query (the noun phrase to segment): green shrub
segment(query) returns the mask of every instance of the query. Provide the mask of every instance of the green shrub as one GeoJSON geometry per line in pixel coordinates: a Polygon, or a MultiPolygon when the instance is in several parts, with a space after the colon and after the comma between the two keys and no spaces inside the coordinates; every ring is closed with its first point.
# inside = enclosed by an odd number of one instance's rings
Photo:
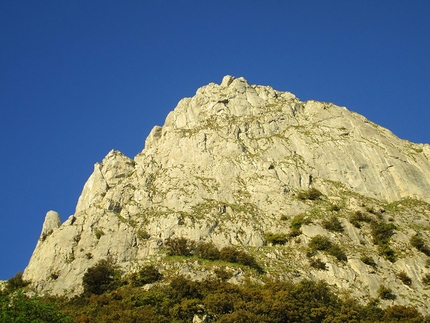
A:
{"type": "Polygon", "coordinates": [[[320,198],[323,194],[318,190],[314,188],[311,188],[306,191],[300,191],[297,195],[297,197],[301,200],[315,200],[320,198]]]}
{"type": "Polygon", "coordinates": [[[103,230],[102,229],[98,229],[98,227],[95,231],[95,235],[98,241],[100,239],[101,237],[101,236],[105,234],[103,230]]]}
{"type": "Polygon", "coordinates": [[[428,256],[430,256],[430,248],[427,246],[426,245],[424,240],[418,235],[413,235],[410,240],[410,244],[418,250],[422,252],[428,256]]]}
{"type": "Polygon", "coordinates": [[[294,229],[300,229],[303,224],[308,224],[310,223],[309,219],[306,218],[304,214],[298,214],[293,218],[291,222],[290,227],[294,229]]]}
{"type": "Polygon", "coordinates": [[[333,216],[328,219],[323,220],[322,224],[324,228],[330,231],[341,232],[345,231],[341,223],[337,217],[335,216],[333,216]]]}
{"type": "Polygon", "coordinates": [[[386,322],[402,322],[415,323],[428,322],[428,320],[423,320],[423,318],[419,311],[415,308],[411,306],[393,305],[394,306],[387,307],[381,321],[386,322]]]}
{"type": "Polygon", "coordinates": [[[361,257],[361,260],[363,263],[372,267],[376,267],[377,265],[372,257],[368,256],[367,257],[366,255],[361,257]]]}
{"type": "Polygon", "coordinates": [[[220,259],[221,259],[228,262],[235,263],[237,262],[237,258],[239,251],[237,248],[230,246],[226,246],[220,250],[220,259]]]}
{"type": "Polygon", "coordinates": [[[332,245],[327,251],[329,254],[335,257],[340,261],[347,261],[347,256],[346,254],[339,245],[335,244],[332,244],[332,245]]]}
{"type": "Polygon", "coordinates": [[[270,232],[265,234],[265,238],[267,243],[274,245],[284,245],[287,241],[287,237],[285,234],[279,233],[270,233],[270,232]]]}
{"type": "Polygon", "coordinates": [[[232,273],[228,272],[224,267],[220,268],[216,268],[214,271],[214,272],[219,279],[223,281],[225,281],[231,278],[232,277],[232,273]]]}
{"type": "Polygon", "coordinates": [[[197,247],[196,251],[196,255],[201,258],[209,260],[216,260],[220,259],[220,252],[216,246],[212,243],[200,243],[197,247]]]}
{"type": "Polygon", "coordinates": [[[162,279],[162,274],[152,265],[148,265],[143,267],[138,271],[138,272],[131,275],[131,284],[135,287],[144,286],[142,285],[153,283],[161,279],[162,279]]]}
{"type": "Polygon", "coordinates": [[[326,263],[321,260],[322,259],[316,258],[310,258],[309,261],[310,266],[316,269],[321,270],[327,270],[326,263]]]}
{"type": "Polygon", "coordinates": [[[137,232],[137,238],[142,240],[146,240],[150,238],[151,237],[149,233],[145,230],[139,229],[137,232]]]}
{"type": "Polygon", "coordinates": [[[391,236],[394,234],[395,226],[394,224],[381,221],[371,221],[371,231],[373,239],[374,244],[378,245],[378,250],[379,254],[388,260],[392,262],[396,261],[396,256],[394,250],[393,251],[389,245],[391,236]]]}
{"type": "Polygon", "coordinates": [[[111,259],[103,259],[98,262],[95,266],[88,268],[86,272],[83,277],[83,282],[84,294],[94,294],[99,295],[104,293],[107,291],[113,290],[119,286],[120,280],[120,273],[117,266],[116,267],[111,259]]]}
{"type": "Polygon", "coordinates": [[[403,283],[404,284],[410,286],[412,283],[412,279],[406,274],[407,273],[403,271],[399,273],[398,272],[397,278],[399,278],[403,283]]]}
{"type": "Polygon", "coordinates": [[[170,238],[166,240],[165,245],[167,248],[167,252],[169,256],[190,256],[194,253],[196,249],[196,245],[194,241],[190,240],[187,239],[183,237],[178,237],[180,238],[170,238]]]}
{"type": "Polygon", "coordinates": [[[333,211],[336,212],[340,211],[341,207],[335,204],[334,204],[330,206],[329,211],[333,211]]]}
{"type": "Polygon", "coordinates": [[[359,223],[363,222],[370,223],[372,220],[372,218],[365,214],[364,214],[360,211],[356,211],[350,218],[349,220],[351,224],[353,224],[355,227],[360,228],[361,226],[361,224],[359,223]]]}
{"type": "Polygon", "coordinates": [[[385,245],[378,245],[378,251],[380,255],[391,262],[395,262],[397,259],[395,252],[388,244],[383,244],[385,245]]]}
{"type": "Polygon", "coordinates": [[[288,234],[289,237],[292,238],[299,236],[303,233],[302,232],[300,229],[291,228],[290,232],[288,234]]]}
{"type": "MultiPolygon", "coordinates": [[[[333,244],[328,237],[321,235],[317,235],[313,237],[312,237],[308,245],[311,251],[316,251],[316,250],[325,251],[329,254],[337,258],[338,260],[342,261],[346,261],[347,257],[344,251],[337,244],[333,244]]],[[[312,252],[307,254],[312,255],[312,252]]]]}
{"type": "Polygon", "coordinates": [[[430,274],[428,273],[426,273],[422,278],[422,283],[425,285],[430,285],[430,274]]]}
{"type": "Polygon", "coordinates": [[[313,237],[312,237],[308,244],[309,248],[313,250],[322,250],[326,251],[330,249],[332,246],[332,244],[329,238],[325,236],[321,235],[317,235],[313,237]]]}
{"type": "Polygon", "coordinates": [[[54,302],[48,302],[44,300],[36,295],[30,297],[21,291],[17,291],[19,292],[7,295],[2,295],[0,292],[0,323],[42,323],[46,322],[53,323],[69,323],[74,322],[72,318],[61,312],[57,307],[54,302]]]}
{"type": "Polygon", "coordinates": [[[170,286],[169,297],[177,301],[184,300],[182,299],[188,298],[192,299],[193,298],[201,298],[201,294],[198,287],[198,282],[193,281],[188,279],[183,276],[177,276],[172,279],[169,286],[170,286]]]}
{"type": "Polygon", "coordinates": [[[380,245],[387,244],[394,233],[395,228],[396,228],[394,224],[381,221],[372,221],[371,224],[371,231],[374,243],[375,244],[380,245]]]}
{"type": "Polygon", "coordinates": [[[222,248],[220,252],[220,259],[229,262],[233,263],[237,263],[248,266],[255,269],[261,273],[262,269],[258,264],[253,256],[247,254],[246,252],[238,250],[237,248],[231,246],[227,246],[227,247],[222,248]]]}
{"type": "Polygon", "coordinates": [[[386,287],[382,285],[380,285],[377,292],[379,297],[382,299],[389,300],[394,300],[396,297],[395,293],[394,295],[391,288],[386,287]]]}
{"type": "Polygon", "coordinates": [[[16,290],[27,286],[31,282],[23,280],[23,274],[22,272],[18,272],[15,276],[7,280],[6,285],[6,290],[9,292],[15,291],[16,290]]]}

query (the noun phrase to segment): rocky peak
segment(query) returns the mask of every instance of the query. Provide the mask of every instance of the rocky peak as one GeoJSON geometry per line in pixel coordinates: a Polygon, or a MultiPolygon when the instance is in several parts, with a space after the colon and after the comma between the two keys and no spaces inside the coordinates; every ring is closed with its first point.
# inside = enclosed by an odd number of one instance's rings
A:
{"type": "Polygon", "coordinates": [[[56,212],[51,210],[47,212],[42,228],[42,233],[41,231],[40,239],[44,239],[49,235],[56,229],[60,227],[61,223],[60,215],[56,212]]]}
{"type": "MultiPolygon", "coordinates": [[[[36,248],[24,275],[39,291],[56,294],[80,292],[83,273],[101,259],[112,257],[126,272],[131,272],[144,263],[155,263],[167,271],[173,268],[165,259],[163,244],[170,237],[184,237],[196,241],[212,242],[218,247],[236,245],[254,253],[270,275],[282,279],[325,279],[340,288],[352,289],[357,297],[375,296],[377,288],[384,282],[396,287],[399,293],[407,293],[420,300],[430,296],[418,278],[424,274],[425,256],[416,251],[408,250],[408,239],[422,228],[429,229],[430,175],[430,147],[426,144],[415,144],[398,138],[388,130],[375,124],[358,114],[333,104],[314,101],[302,102],[291,93],[277,91],[268,86],[251,85],[243,78],[225,76],[220,85],[212,83],[200,88],[192,98],[183,98],[167,117],[163,126],[155,126],[146,140],[144,149],[133,160],[112,149],[101,163],[95,164],[93,173],[85,184],[74,214],[62,226],[44,224],[43,232],[53,230],[36,248]],[[399,227],[394,244],[402,258],[394,263],[382,259],[372,241],[369,225],[358,228],[349,222],[356,212],[371,212],[371,218],[391,219],[399,227]],[[306,245],[314,235],[325,235],[347,248],[348,262],[339,263],[330,258],[323,258],[330,264],[328,271],[318,272],[311,270],[305,256],[306,245]],[[302,226],[300,239],[289,239],[288,245],[274,247],[267,244],[267,232],[287,234],[294,216],[310,219],[302,226]],[[338,216],[345,230],[336,235],[323,227],[324,218],[338,216]],[[396,280],[396,272],[405,271],[417,281],[412,292],[396,280]],[[372,275],[361,259],[363,251],[378,261],[378,276],[372,275]],[[311,187],[320,191],[322,197],[315,201],[298,198],[311,187]],[[385,210],[395,204],[397,213],[385,210]],[[398,205],[409,205],[406,209],[398,205]]],[[[193,267],[189,274],[203,269],[193,267]]],[[[174,270],[182,273],[181,265],[174,270]]],[[[396,300],[400,305],[405,299],[396,300]]],[[[424,231],[424,239],[430,240],[424,231]]]]}

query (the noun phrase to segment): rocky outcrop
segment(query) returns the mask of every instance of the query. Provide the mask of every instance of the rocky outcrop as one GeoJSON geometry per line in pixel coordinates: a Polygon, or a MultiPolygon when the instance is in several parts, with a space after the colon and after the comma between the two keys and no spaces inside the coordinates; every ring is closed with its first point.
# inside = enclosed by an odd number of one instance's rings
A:
{"type": "Polygon", "coordinates": [[[45,217],[45,220],[43,224],[42,231],[40,237],[43,240],[61,225],[61,220],[60,216],[57,212],[50,210],[52,211],[48,211],[45,217]]]}
{"type": "MultiPolygon", "coordinates": [[[[409,238],[420,231],[428,242],[430,189],[430,145],[416,144],[398,138],[388,130],[375,124],[358,114],[333,104],[313,101],[303,102],[290,93],[277,91],[267,86],[250,85],[245,79],[225,76],[220,85],[212,83],[199,89],[194,97],[183,99],[167,117],[163,126],[154,127],[146,140],[144,150],[132,160],[117,151],[111,151],[101,163],[97,163],[81,194],[74,214],[60,226],[51,224],[44,226],[43,232],[53,231],[39,242],[23,275],[39,290],[56,294],[80,292],[83,273],[99,260],[111,256],[127,273],[148,260],[163,266],[162,242],[171,237],[183,236],[196,241],[212,241],[219,247],[230,245],[244,246],[264,264],[267,275],[285,279],[309,278],[326,280],[340,288],[349,288],[359,297],[375,296],[380,283],[398,288],[398,293],[411,296],[426,310],[424,299],[430,295],[421,281],[422,275],[426,274],[426,256],[409,247],[409,238]],[[401,258],[393,263],[380,257],[371,237],[368,223],[357,229],[349,220],[356,211],[396,223],[397,230],[392,242],[401,258]],[[317,234],[326,235],[347,248],[348,261],[340,263],[329,256],[320,255],[328,265],[328,271],[311,270],[305,255],[307,242],[317,234]],[[308,217],[312,223],[304,224],[299,238],[289,240],[285,246],[267,246],[266,232],[288,233],[292,218],[299,214],[308,217]],[[338,216],[346,230],[342,233],[333,233],[324,228],[321,221],[333,215],[338,216]],[[323,197],[317,201],[299,199],[297,194],[314,187],[323,193],[323,197]],[[415,280],[413,286],[405,286],[395,277],[400,270],[405,272],[415,280]],[[360,260],[364,253],[373,258],[378,267],[374,270],[360,260]],[[333,205],[339,206],[341,211],[334,211],[333,205]]],[[[405,297],[398,297],[396,303],[407,302],[405,297]]]]}

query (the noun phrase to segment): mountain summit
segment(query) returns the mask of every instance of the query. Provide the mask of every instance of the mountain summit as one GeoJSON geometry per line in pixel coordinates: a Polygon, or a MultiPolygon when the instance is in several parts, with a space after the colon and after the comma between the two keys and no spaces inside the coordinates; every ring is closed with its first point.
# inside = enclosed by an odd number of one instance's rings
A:
{"type": "Polygon", "coordinates": [[[393,301],[398,305],[412,302],[424,312],[430,312],[427,300],[430,296],[424,277],[430,277],[429,255],[410,241],[418,236],[423,245],[430,245],[430,146],[401,140],[388,130],[345,108],[333,104],[314,101],[302,102],[291,93],[277,91],[268,86],[251,85],[242,77],[225,76],[220,85],[211,83],[198,89],[194,97],[182,99],[174,110],[169,113],[162,127],[155,126],[146,140],[144,150],[132,159],[113,149],[100,163],[96,163],[78,201],[75,214],[60,225],[58,213],[48,212],[41,236],[23,277],[42,293],[73,295],[82,291],[82,278],[86,271],[100,260],[108,257],[121,267],[124,273],[130,273],[147,263],[155,264],[165,275],[182,274],[198,280],[211,274],[219,264],[203,264],[191,258],[171,261],[165,251],[166,241],[180,236],[196,243],[211,242],[218,248],[234,245],[252,254],[264,270],[263,274],[235,268],[237,274],[233,277],[239,284],[246,276],[258,280],[265,276],[278,279],[324,279],[336,288],[347,289],[358,298],[365,300],[376,295],[380,285],[390,286],[398,297],[393,301]],[[324,237],[343,251],[342,258],[315,244],[315,237],[324,237]],[[386,240],[378,236],[378,227],[391,232],[386,240]],[[411,285],[399,280],[399,272],[411,279],[411,285]],[[317,260],[324,264],[323,268],[314,265],[317,260]]]}

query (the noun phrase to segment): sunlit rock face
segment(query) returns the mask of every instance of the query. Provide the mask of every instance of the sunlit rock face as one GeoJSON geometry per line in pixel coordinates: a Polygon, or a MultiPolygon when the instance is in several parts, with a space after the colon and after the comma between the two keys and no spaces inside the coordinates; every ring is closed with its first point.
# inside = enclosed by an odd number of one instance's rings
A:
{"type": "MultiPolygon", "coordinates": [[[[194,97],[182,99],[167,117],[163,126],[155,126],[146,140],[144,150],[132,160],[116,150],[109,152],[102,162],[95,164],[93,173],[85,184],[74,214],[60,226],[55,215],[47,216],[40,239],[24,275],[41,292],[72,295],[82,291],[82,277],[87,269],[105,257],[112,257],[126,273],[149,261],[155,262],[163,269],[163,242],[170,237],[185,237],[197,241],[211,241],[219,247],[234,245],[248,248],[264,265],[268,275],[284,279],[324,279],[340,288],[351,289],[358,298],[375,297],[377,288],[383,283],[420,301],[430,296],[420,278],[425,272],[426,256],[409,246],[410,236],[421,232],[428,243],[430,188],[430,145],[416,144],[398,138],[388,130],[343,107],[315,101],[302,102],[291,93],[277,91],[268,86],[250,85],[245,79],[225,76],[220,85],[212,83],[199,89],[194,97]],[[380,257],[371,237],[369,225],[357,228],[348,221],[356,211],[379,215],[379,220],[389,220],[398,226],[392,242],[401,258],[393,263],[380,257]],[[347,249],[348,261],[340,263],[324,255],[328,271],[311,270],[305,255],[307,241],[317,234],[327,235],[347,249]],[[269,232],[289,233],[292,217],[301,213],[311,218],[311,222],[303,225],[301,239],[289,239],[286,245],[268,249],[265,234],[269,232]],[[333,233],[323,228],[322,221],[333,215],[338,216],[345,230],[341,233],[333,233]],[[317,202],[298,199],[298,194],[311,188],[318,189],[323,195],[317,202]],[[413,286],[404,286],[395,276],[403,270],[414,280],[413,286]],[[364,251],[377,262],[377,272],[360,260],[364,251]],[[386,204],[407,198],[414,203],[396,205],[396,209],[386,209],[386,204]],[[341,211],[333,211],[332,205],[340,205],[341,211]]],[[[406,298],[397,297],[395,303],[407,304],[406,298]]]]}

